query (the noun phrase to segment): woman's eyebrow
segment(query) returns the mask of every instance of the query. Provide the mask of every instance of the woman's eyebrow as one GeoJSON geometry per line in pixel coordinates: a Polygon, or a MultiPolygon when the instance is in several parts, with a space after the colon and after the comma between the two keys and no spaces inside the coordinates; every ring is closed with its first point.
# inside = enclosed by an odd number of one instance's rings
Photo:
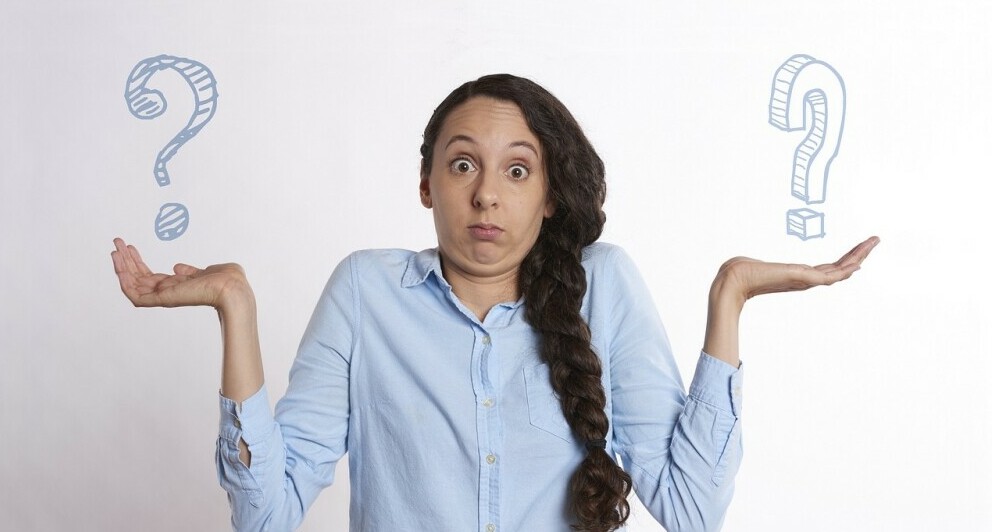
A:
{"type": "Polygon", "coordinates": [[[466,135],[460,134],[451,137],[447,143],[446,143],[444,148],[446,149],[452,144],[457,141],[464,141],[468,142],[472,144],[477,144],[477,142],[472,138],[466,135]]]}
{"type": "Polygon", "coordinates": [[[534,152],[535,156],[540,158],[540,154],[538,150],[534,145],[529,142],[521,140],[522,141],[516,141],[509,144],[508,148],[519,147],[524,147],[529,149],[534,152]]]}

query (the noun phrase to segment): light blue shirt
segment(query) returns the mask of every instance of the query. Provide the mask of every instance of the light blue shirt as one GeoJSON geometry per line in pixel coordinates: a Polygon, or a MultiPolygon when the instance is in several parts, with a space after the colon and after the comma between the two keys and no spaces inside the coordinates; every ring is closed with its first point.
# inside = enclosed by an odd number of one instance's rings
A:
{"type": "MultiPolygon", "coordinates": [[[[573,438],[539,354],[536,332],[525,322],[523,300],[495,305],[482,322],[458,300],[443,276],[437,250],[414,252],[402,250],[359,251],[349,256],[335,270],[322,293],[291,370],[288,391],[271,413],[265,387],[239,406],[222,396],[217,461],[220,483],[229,494],[235,530],[294,530],[322,488],[332,484],[336,462],[350,452],[351,531],[567,532],[572,521],[566,506],[567,482],[585,455],[584,443],[573,438]],[[243,437],[251,452],[251,468],[239,462],[237,442],[243,437]]],[[[618,458],[632,477],[637,496],[669,531],[719,530],[733,493],[733,480],[741,459],[740,415],[742,371],[701,352],[687,397],[666,335],[647,288],[631,260],[618,246],[596,243],[583,250],[583,263],[589,285],[580,311],[591,328],[593,349],[601,359],[610,425],[607,452],[618,458]]]]}

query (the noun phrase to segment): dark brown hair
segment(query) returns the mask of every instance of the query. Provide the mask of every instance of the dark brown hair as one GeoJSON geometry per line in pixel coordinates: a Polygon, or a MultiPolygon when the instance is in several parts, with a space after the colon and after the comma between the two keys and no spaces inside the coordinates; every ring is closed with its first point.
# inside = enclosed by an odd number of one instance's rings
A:
{"type": "Polygon", "coordinates": [[[569,503],[576,520],[573,530],[607,532],[622,526],[630,513],[626,498],[631,488],[631,478],[602,448],[609,430],[600,359],[592,350],[590,329],[580,313],[581,302],[587,288],[584,268],[581,263],[582,249],[599,239],[605,222],[605,215],[602,209],[606,192],[603,163],[566,107],[548,91],[530,80],[506,74],[493,74],[468,82],[457,88],[438,106],[426,127],[421,148],[421,177],[427,177],[431,171],[434,145],[446,118],[452,110],[473,97],[483,96],[517,104],[543,149],[545,169],[555,209],[553,216],[544,221],[536,243],[520,265],[519,286],[524,298],[526,320],[541,334],[541,357],[549,367],[551,384],[560,401],[563,414],[579,441],[586,444],[587,455],[569,481],[569,503]]]}

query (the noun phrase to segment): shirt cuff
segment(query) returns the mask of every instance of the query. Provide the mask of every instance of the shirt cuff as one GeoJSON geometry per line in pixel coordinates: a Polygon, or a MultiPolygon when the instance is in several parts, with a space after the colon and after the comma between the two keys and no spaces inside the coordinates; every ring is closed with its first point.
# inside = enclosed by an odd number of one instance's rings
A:
{"type": "Polygon", "coordinates": [[[270,434],[274,419],[268,399],[266,388],[264,384],[257,392],[245,400],[239,405],[234,401],[218,393],[220,401],[220,437],[230,441],[244,440],[250,447],[263,441],[270,434]]]}
{"type": "Polygon", "coordinates": [[[742,404],[743,363],[737,368],[702,351],[701,350],[689,392],[689,396],[714,407],[731,413],[736,417],[740,416],[742,404]]]}

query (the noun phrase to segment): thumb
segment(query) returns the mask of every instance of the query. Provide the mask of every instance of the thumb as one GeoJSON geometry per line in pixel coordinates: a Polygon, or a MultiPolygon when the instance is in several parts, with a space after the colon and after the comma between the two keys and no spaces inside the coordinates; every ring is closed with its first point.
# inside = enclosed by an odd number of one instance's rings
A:
{"type": "Polygon", "coordinates": [[[183,275],[190,276],[194,274],[199,271],[198,268],[192,266],[187,264],[182,263],[178,263],[173,268],[174,272],[178,275],[183,275]]]}

